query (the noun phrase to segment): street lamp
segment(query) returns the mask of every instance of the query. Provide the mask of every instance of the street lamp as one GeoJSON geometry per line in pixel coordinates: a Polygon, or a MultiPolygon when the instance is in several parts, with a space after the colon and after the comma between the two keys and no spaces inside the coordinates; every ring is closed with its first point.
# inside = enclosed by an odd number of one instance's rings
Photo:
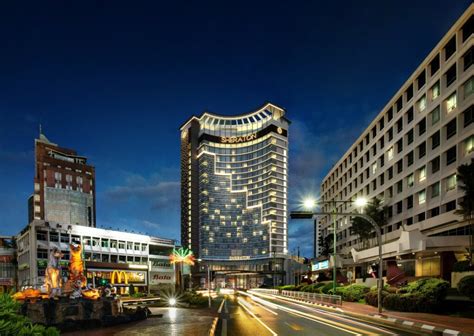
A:
{"type": "MultiPolygon", "coordinates": [[[[210,286],[210,271],[209,264],[206,264],[207,270],[207,278],[208,296],[208,305],[210,309],[211,307],[211,303],[210,286]]],[[[199,258],[200,259],[197,259],[198,262],[202,262],[203,260],[199,258]]]]}
{"type": "Polygon", "coordinates": [[[378,291],[378,312],[382,313],[382,305],[381,298],[383,282],[382,271],[383,271],[382,260],[382,240],[380,228],[373,218],[365,214],[355,212],[351,213],[337,212],[336,205],[339,203],[345,204],[350,203],[350,204],[354,203],[358,207],[362,207],[368,203],[365,198],[359,198],[354,201],[330,201],[332,202],[322,201],[316,202],[316,201],[308,199],[302,203],[312,207],[308,207],[308,211],[293,211],[290,215],[292,219],[311,219],[316,215],[329,215],[333,216],[333,223],[334,233],[333,231],[334,242],[333,246],[334,250],[333,257],[334,262],[333,269],[333,291],[335,294],[336,282],[336,219],[335,221],[337,215],[357,217],[360,217],[368,221],[373,227],[376,233],[378,245],[378,256],[379,262],[378,281],[377,285],[378,291]],[[333,206],[332,212],[315,212],[311,209],[317,205],[329,204],[333,206]]]}

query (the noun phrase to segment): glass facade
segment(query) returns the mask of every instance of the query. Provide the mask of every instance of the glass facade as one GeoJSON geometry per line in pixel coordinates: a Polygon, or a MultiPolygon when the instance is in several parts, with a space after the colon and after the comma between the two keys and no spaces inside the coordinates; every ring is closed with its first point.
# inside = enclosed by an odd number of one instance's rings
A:
{"type": "Polygon", "coordinates": [[[205,260],[214,261],[239,261],[268,258],[287,253],[287,190],[288,146],[287,130],[289,122],[284,116],[284,110],[268,103],[261,109],[250,114],[236,117],[226,117],[213,115],[206,113],[199,118],[199,132],[191,130],[190,121],[183,126],[181,140],[193,145],[193,136],[198,139],[195,145],[182,146],[186,171],[188,170],[195,154],[197,165],[197,193],[192,187],[192,172],[185,174],[185,178],[182,182],[182,190],[187,191],[187,196],[183,195],[185,209],[195,209],[198,221],[197,226],[186,222],[192,220],[195,214],[192,210],[182,217],[182,229],[189,231],[183,246],[192,245],[194,235],[198,235],[198,246],[199,256],[205,260]],[[194,200],[198,203],[195,208],[189,200],[194,200]],[[198,232],[192,232],[194,227],[198,227],[198,232]]]}

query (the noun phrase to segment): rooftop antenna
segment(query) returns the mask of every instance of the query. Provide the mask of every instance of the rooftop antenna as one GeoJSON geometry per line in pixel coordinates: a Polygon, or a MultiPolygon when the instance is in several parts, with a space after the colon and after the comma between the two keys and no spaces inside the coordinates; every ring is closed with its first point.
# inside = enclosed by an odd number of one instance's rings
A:
{"type": "Polygon", "coordinates": [[[42,126],[40,122],[39,127],[39,133],[41,136],[42,132],[42,126]]]}

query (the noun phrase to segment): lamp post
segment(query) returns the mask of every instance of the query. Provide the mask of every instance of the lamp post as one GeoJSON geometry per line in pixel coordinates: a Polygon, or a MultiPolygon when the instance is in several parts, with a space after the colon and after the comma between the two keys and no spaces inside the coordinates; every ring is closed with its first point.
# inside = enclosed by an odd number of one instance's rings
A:
{"type": "Polygon", "coordinates": [[[337,215],[346,216],[359,217],[368,221],[373,227],[376,233],[378,245],[378,254],[379,264],[377,288],[378,292],[378,312],[382,313],[382,305],[381,298],[383,283],[382,270],[383,272],[382,259],[382,240],[380,228],[373,218],[363,213],[351,212],[337,212],[336,205],[338,203],[354,203],[357,207],[362,207],[368,202],[364,199],[360,198],[354,202],[350,201],[340,201],[324,202],[326,201],[317,202],[314,200],[304,200],[304,206],[309,209],[313,209],[316,205],[327,204],[333,205],[332,211],[330,212],[299,211],[292,211],[290,215],[292,219],[313,219],[314,216],[319,215],[328,215],[333,217],[334,229],[334,250],[333,257],[334,255],[333,280],[333,292],[335,292],[336,280],[336,223],[335,219],[337,215]]]}

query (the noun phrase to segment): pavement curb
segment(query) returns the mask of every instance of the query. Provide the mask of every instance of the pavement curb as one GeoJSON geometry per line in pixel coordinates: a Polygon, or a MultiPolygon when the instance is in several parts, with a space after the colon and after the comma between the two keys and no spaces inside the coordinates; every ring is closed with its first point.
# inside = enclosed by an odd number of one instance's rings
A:
{"type": "MultiPolygon", "coordinates": [[[[316,306],[326,310],[335,311],[354,318],[363,319],[367,319],[372,321],[390,326],[395,326],[402,329],[406,329],[408,331],[418,331],[438,336],[474,336],[474,333],[466,333],[456,330],[435,326],[429,324],[385,316],[377,314],[368,314],[368,315],[356,313],[342,309],[343,308],[335,307],[330,305],[314,303],[306,300],[299,300],[296,298],[289,298],[301,302],[316,306]]],[[[288,297],[280,295],[275,295],[284,299],[288,299],[288,297]]]]}

